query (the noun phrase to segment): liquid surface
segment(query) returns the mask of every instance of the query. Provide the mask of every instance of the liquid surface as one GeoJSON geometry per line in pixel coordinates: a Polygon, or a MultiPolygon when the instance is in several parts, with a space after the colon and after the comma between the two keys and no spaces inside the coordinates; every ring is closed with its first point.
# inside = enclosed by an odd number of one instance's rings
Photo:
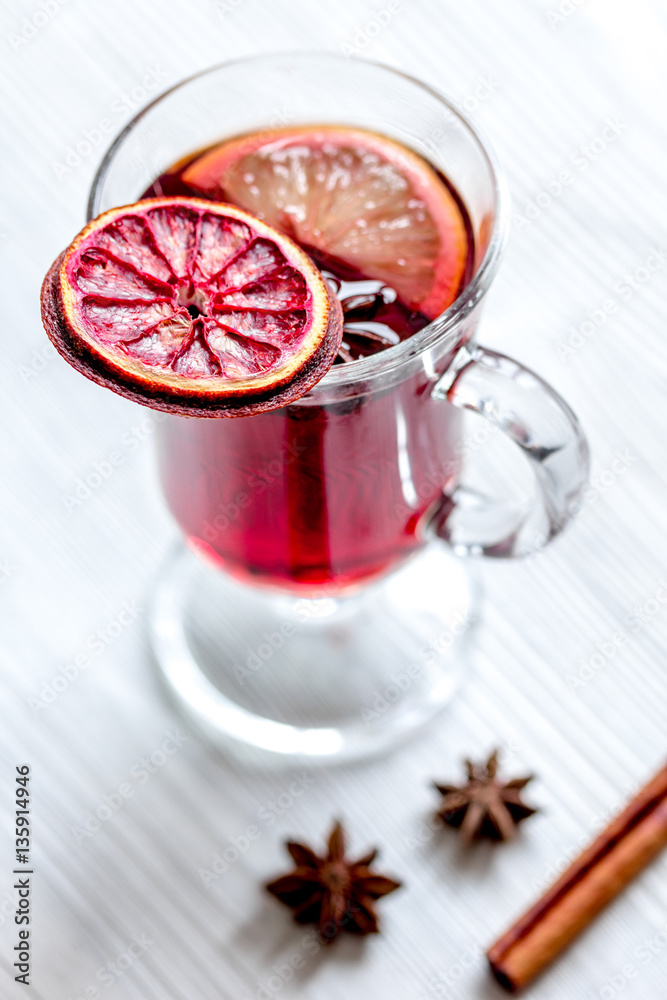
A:
{"type": "MultiPolygon", "coordinates": [[[[387,283],[367,276],[352,264],[297,239],[333,287],[342,305],[344,316],[344,337],[336,364],[342,364],[371,355],[400,343],[427,325],[432,318],[404,303],[393,286],[387,283]]],[[[204,158],[223,145],[199,152],[158,177],[141,197],[172,196],[202,197],[202,192],[188,183],[184,177],[204,158]]],[[[462,201],[447,179],[440,172],[435,171],[439,181],[455,201],[468,237],[467,258],[456,295],[460,293],[472,277],[473,249],[472,230],[468,214],[462,201]]],[[[287,233],[295,238],[294,232],[287,233]]]]}

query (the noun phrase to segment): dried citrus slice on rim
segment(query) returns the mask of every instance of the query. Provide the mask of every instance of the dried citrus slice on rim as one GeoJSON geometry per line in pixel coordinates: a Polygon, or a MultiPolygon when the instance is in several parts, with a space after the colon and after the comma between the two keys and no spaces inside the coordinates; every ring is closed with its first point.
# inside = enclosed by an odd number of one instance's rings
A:
{"type": "Polygon", "coordinates": [[[420,156],[395,141],[363,129],[333,125],[301,126],[255,133],[224,142],[199,156],[180,174],[187,186],[209,198],[235,203],[294,238],[300,245],[316,249],[354,266],[367,277],[382,280],[395,289],[404,304],[434,319],[455,300],[466,279],[470,241],[464,217],[458,202],[439,174],[420,156]]]}
{"type": "Polygon", "coordinates": [[[342,336],[341,308],[312,261],[292,240],[239,208],[192,198],[155,198],[105,212],[86,227],[53,265],[42,287],[42,313],[45,329],[61,354],[86,376],[128,397],[159,409],[199,416],[244,415],[283,405],[299,397],[320,380],[334,361],[342,336]]]}

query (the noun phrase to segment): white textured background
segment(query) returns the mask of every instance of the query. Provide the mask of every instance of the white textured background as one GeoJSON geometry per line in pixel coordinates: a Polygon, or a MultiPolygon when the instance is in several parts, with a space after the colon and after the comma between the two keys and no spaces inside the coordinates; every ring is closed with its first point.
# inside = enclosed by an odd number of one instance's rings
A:
{"type": "MultiPolygon", "coordinates": [[[[496,997],[479,954],[667,754],[665,647],[667,639],[667,481],[667,358],[664,304],[667,270],[667,254],[666,4],[636,0],[562,0],[518,1],[401,0],[381,30],[373,19],[383,0],[215,0],[113,1],[11,0],[1,13],[3,155],[0,212],[2,455],[0,487],[1,726],[0,977],[2,998],[174,1000],[245,1000],[276,995],[273,969],[301,953],[306,966],[277,992],[281,998],[395,1000],[496,997]],[[466,689],[425,736],[384,761],[308,774],[308,788],[289,803],[290,772],[243,773],[192,735],[149,776],[140,765],[180,723],[162,698],[151,669],[144,624],[147,591],[175,532],[156,488],[147,412],[87,382],[49,353],[39,320],[38,289],[47,266],[83,223],[86,196],[102,145],[64,170],[66,155],[106,118],[116,132],[139,106],[147,73],[160,80],[146,98],[195,70],[227,58],[279,49],[345,47],[413,73],[459,100],[491,138],[507,170],[513,199],[513,228],[507,257],[488,302],[480,342],[514,355],[552,381],[581,416],[593,448],[593,484],[578,524],[545,554],[524,564],[484,566],[487,612],[466,689]],[[346,816],[357,849],[379,843],[383,870],[403,878],[407,888],[379,904],[385,933],[367,942],[344,940],[332,951],[311,956],[299,930],[259,886],[285,866],[282,839],[291,834],[319,843],[333,813],[346,816]],[[497,742],[505,748],[507,773],[538,772],[527,796],[542,808],[515,843],[460,856],[454,834],[430,836],[423,825],[435,803],[428,779],[455,777],[461,754],[481,756],[497,742]],[[12,774],[25,759],[34,767],[34,986],[13,984],[12,774]],[[137,614],[51,702],[51,682],[100,629],[106,637],[126,603],[137,614]],[[198,872],[252,823],[262,834],[226,873],[206,888],[198,872]],[[79,505],[65,504],[77,485],[115,450],[123,463],[79,505]],[[87,819],[126,781],[135,791],[90,837],[76,836],[87,819]],[[97,972],[122,957],[134,935],[145,935],[146,951],[122,974],[97,972]],[[271,824],[257,813],[282,792],[286,810],[271,824]],[[580,326],[608,300],[618,308],[599,325],[580,326]],[[608,118],[618,123],[614,142],[596,144],[608,118]],[[564,169],[572,181],[557,192],[564,169]]],[[[667,973],[667,858],[655,863],[531,991],[537,999],[663,1000],[667,973]]]]}

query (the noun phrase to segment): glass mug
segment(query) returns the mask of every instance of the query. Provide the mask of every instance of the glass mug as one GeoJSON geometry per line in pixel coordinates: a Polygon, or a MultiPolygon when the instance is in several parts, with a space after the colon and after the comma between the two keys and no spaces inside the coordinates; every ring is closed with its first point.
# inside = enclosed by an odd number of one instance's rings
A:
{"type": "Polygon", "coordinates": [[[282,754],[332,760],[384,750],[421,725],[449,700],[461,675],[472,627],[479,616],[479,588],[467,554],[515,557],[538,550],[566,526],[580,502],[588,471],[587,445],[572,410],[543,380],[511,359],[478,346],[474,340],[482,301],[496,273],[507,228],[507,198],[494,156],[465,118],[443,97],[412,78],[376,64],[322,53],[263,56],[217,66],[177,84],[137,115],[112,144],[94,180],[87,215],[135,201],[171,164],[225,137],[284,125],[329,123],[361,127],[392,137],[424,156],[451,181],[470,213],[475,249],[474,276],[455,302],[438,318],[398,346],[330,370],[308,394],[287,407],[245,418],[191,418],[169,415],[159,424],[158,459],[165,497],[189,544],[173,554],[156,587],[151,616],[152,647],[169,690],[182,709],[211,737],[282,754]],[[467,449],[462,417],[465,409],[481,414],[520,448],[535,472],[536,496],[515,505],[492,501],[464,487],[461,470],[467,449]]]}

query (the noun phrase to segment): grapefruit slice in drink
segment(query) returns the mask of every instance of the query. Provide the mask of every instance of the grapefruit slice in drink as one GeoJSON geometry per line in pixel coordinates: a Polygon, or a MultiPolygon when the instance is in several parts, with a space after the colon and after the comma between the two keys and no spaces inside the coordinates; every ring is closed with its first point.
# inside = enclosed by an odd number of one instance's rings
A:
{"type": "Polygon", "coordinates": [[[131,399],[166,411],[198,416],[241,416],[281,406],[301,396],[321,379],[335,359],[342,337],[341,307],[312,261],[291,239],[241,209],[196,198],[155,198],[106,212],[86,226],[53,265],[42,286],[42,313],[45,329],[59,352],[83,374],[131,399]]]}
{"type": "Polygon", "coordinates": [[[254,133],[224,142],[195,158],[180,174],[189,188],[208,198],[235,203],[290,236],[302,246],[345,262],[367,278],[379,279],[393,288],[404,304],[431,319],[437,317],[454,301],[466,280],[470,241],[460,205],[441,177],[422,157],[395,141],[363,129],[335,125],[303,126],[254,133]]]}

